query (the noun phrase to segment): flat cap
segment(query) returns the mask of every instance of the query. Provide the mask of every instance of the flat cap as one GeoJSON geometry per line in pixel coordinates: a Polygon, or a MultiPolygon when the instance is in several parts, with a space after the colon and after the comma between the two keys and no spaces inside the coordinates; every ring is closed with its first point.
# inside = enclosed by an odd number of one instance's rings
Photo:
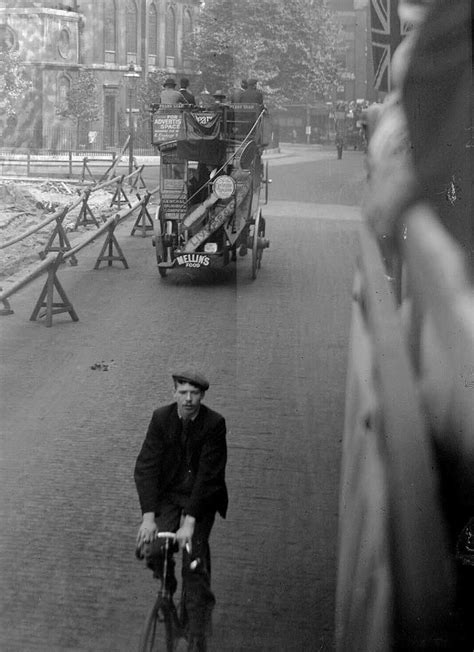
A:
{"type": "Polygon", "coordinates": [[[209,383],[205,376],[201,373],[195,370],[181,370],[172,373],[172,377],[175,381],[180,382],[187,382],[198,387],[203,391],[206,391],[209,387],[209,383]]]}

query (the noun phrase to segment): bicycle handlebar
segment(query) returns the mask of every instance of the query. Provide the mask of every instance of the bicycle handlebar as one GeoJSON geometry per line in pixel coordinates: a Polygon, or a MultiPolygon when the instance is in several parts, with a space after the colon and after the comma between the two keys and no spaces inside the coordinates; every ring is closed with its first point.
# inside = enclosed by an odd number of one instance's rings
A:
{"type": "MultiPolygon", "coordinates": [[[[167,531],[163,531],[161,532],[157,532],[155,536],[157,538],[166,540],[172,542],[176,542],[176,533],[167,531]]],[[[139,559],[143,559],[144,555],[143,554],[143,542],[141,545],[136,547],[135,555],[139,559]]],[[[186,551],[190,554],[191,547],[189,543],[186,543],[186,551]]],[[[193,566],[194,562],[191,565],[193,566]]]]}
{"type": "Polygon", "coordinates": [[[163,531],[165,532],[158,532],[156,535],[157,538],[161,538],[168,539],[175,541],[176,539],[176,533],[163,531]]]}
{"type": "MultiPolygon", "coordinates": [[[[158,532],[156,536],[157,538],[166,539],[175,542],[176,540],[176,533],[164,531],[165,532],[158,532]]],[[[189,543],[186,543],[186,550],[189,554],[190,553],[191,547],[189,543]]]]}

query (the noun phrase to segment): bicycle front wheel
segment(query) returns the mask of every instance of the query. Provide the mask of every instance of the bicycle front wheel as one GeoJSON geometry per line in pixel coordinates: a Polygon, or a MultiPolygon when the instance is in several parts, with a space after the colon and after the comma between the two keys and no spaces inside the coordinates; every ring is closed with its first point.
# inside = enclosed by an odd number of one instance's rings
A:
{"type": "Polygon", "coordinates": [[[138,649],[138,652],[153,652],[158,650],[158,645],[157,636],[160,623],[159,605],[157,601],[148,614],[142,632],[138,649]]]}
{"type": "Polygon", "coordinates": [[[150,611],[147,617],[140,640],[139,648],[139,652],[176,652],[178,641],[176,634],[176,626],[174,620],[174,615],[171,606],[166,601],[158,600],[150,611]]]}

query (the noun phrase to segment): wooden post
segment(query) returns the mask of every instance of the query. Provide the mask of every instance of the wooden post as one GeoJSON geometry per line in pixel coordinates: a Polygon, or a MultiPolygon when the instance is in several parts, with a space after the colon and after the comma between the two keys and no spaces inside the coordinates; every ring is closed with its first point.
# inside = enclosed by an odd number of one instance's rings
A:
{"type": "Polygon", "coordinates": [[[109,267],[113,265],[113,261],[119,261],[124,265],[125,269],[129,268],[128,264],[121,248],[114,234],[114,231],[116,226],[116,222],[112,222],[108,228],[108,234],[100,252],[94,267],[94,269],[98,269],[101,262],[106,261],[109,267]],[[117,255],[114,254],[114,246],[117,251],[117,255]]]}
{"type": "Polygon", "coordinates": [[[82,204],[78,217],[77,217],[74,229],[76,230],[79,225],[95,224],[99,228],[99,224],[92,211],[88,204],[88,200],[91,193],[91,188],[88,188],[84,193],[82,204]]]}
{"type": "Polygon", "coordinates": [[[84,157],[83,159],[82,176],[82,182],[84,182],[85,178],[85,176],[86,170],[93,181],[95,181],[94,177],[88,165],[88,157],[84,157]]]}
{"type": "MultiPolygon", "coordinates": [[[[2,316],[9,315],[14,313],[13,308],[12,310],[9,302],[8,299],[2,299],[3,308],[0,308],[0,315],[2,316]]],[[[0,292],[2,290],[1,286],[0,288],[0,292]]]]}
{"type": "Polygon", "coordinates": [[[72,179],[72,173],[73,175],[72,168],[72,151],[69,151],[68,154],[69,169],[69,173],[68,178],[72,179]]]}
{"type": "MultiPolygon", "coordinates": [[[[137,218],[131,231],[130,235],[133,236],[136,230],[141,229],[142,233],[142,237],[146,237],[146,232],[154,229],[153,221],[149,213],[147,206],[151,196],[151,194],[147,192],[143,200],[139,214],[137,218]]],[[[137,193],[138,200],[141,200],[141,196],[137,193]]]]}
{"type": "Polygon", "coordinates": [[[139,190],[142,188],[146,190],[147,186],[143,179],[142,174],[144,167],[144,165],[140,166],[140,167],[136,166],[136,169],[137,173],[134,180],[130,187],[135,191],[139,190]]]}
{"type": "Polygon", "coordinates": [[[35,321],[39,319],[45,318],[45,324],[48,328],[52,326],[53,315],[68,312],[73,321],[78,321],[79,319],[74,309],[57,277],[57,270],[62,261],[62,257],[60,253],[54,263],[49,266],[47,279],[30,318],[30,321],[35,321]],[[56,289],[62,302],[58,302],[54,300],[54,290],[56,289]],[[44,308],[44,312],[40,314],[41,308],[44,308]]]}
{"type": "Polygon", "coordinates": [[[117,205],[120,211],[122,200],[122,195],[125,201],[131,208],[131,204],[126,194],[123,189],[123,185],[124,175],[122,175],[118,181],[116,190],[109,206],[117,205]]]}
{"type": "MultiPolygon", "coordinates": [[[[56,225],[52,232],[44,249],[44,250],[39,253],[41,259],[44,259],[48,253],[52,251],[63,252],[70,250],[72,248],[63,226],[63,222],[70,208],[65,207],[61,214],[56,219],[56,225]],[[58,237],[59,243],[55,247],[53,244],[56,237],[58,237]]],[[[77,265],[77,258],[72,254],[70,263],[74,266],[77,265]]]]}

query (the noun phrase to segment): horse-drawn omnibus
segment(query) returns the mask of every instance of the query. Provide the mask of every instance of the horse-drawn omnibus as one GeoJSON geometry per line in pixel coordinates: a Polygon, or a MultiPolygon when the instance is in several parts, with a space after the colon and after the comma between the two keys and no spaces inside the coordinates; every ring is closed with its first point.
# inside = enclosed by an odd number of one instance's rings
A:
{"type": "Polygon", "coordinates": [[[268,198],[268,165],[262,164],[262,154],[269,141],[268,115],[262,106],[254,104],[217,104],[210,109],[180,105],[161,105],[152,107],[152,142],[160,150],[160,201],[156,216],[154,242],[159,273],[162,278],[173,268],[207,268],[211,266],[224,266],[241,254],[252,253],[252,278],[256,278],[261,263],[263,250],[270,245],[265,236],[266,227],[260,204],[268,198]]]}

